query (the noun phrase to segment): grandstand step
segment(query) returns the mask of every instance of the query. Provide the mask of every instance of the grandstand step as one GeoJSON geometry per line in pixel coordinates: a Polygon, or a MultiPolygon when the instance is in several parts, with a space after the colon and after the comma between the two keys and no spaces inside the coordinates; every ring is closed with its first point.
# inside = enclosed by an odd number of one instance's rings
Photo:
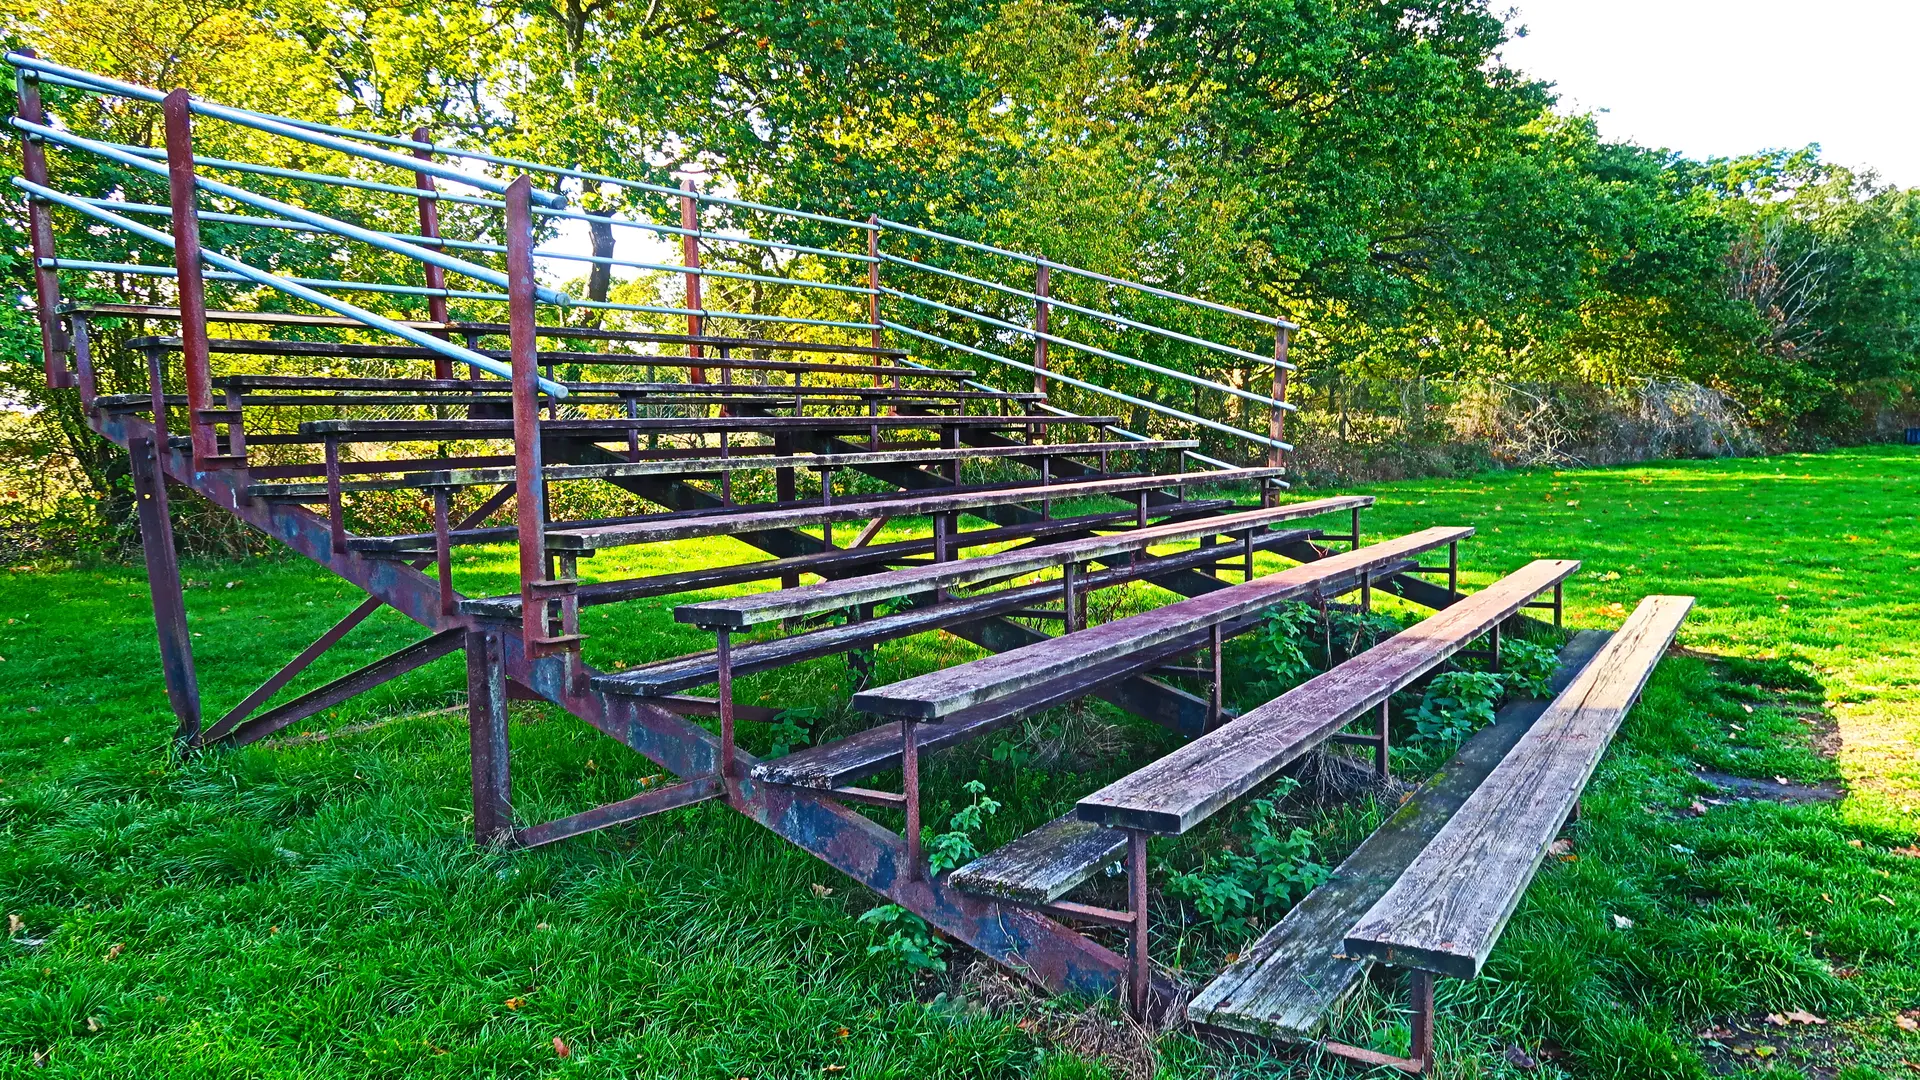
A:
{"type": "MultiPolygon", "coordinates": [[[[1288,600],[1358,587],[1363,572],[1383,578],[1417,554],[1466,539],[1474,532],[1470,527],[1436,527],[1315,561],[1055,639],[859,693],[854,698],[854,707],[879,714],[937,721],[951,713],[1049,681],[1068,678],[1079,668],[1153,647],[1161,641],[1206,631],[1210,626],[1268,610],[1288,600]]],[[[1200,549],[1208,558],[1219,559],[1224,553],[1218,549],[1200,549]]]]}
{"type": "MultiPolygon", "coordinates": [[[[987,583],[1055,567],[1146,550],[1153,546],[1239,533],[1251,536],[1276,524],[1322,514],[1360,509],[1373,504],[1371,496],[1347,496],[1269,507],[1036,546],[1006,552],[767,593],[708,601],[676,608],[675,620],[711,627],[747,627],[779,619],[796,618],[927,590],[987,583]]],[[[1220,547],[1222,558],[1233,558],[1235,545],[1220,547]]]]}
{"type": "MultiPolygon", "coordinates": [[[[1494,722],[1471,737],[1455,756],[1355,849],[1330,876],[1223,970],[1188,1003],[1187,1016],[1195,1022],[1273,1038],[1302,1041],[1318,1037],[1329,1014],[1358,986],[1370,962],[1345,952],[1343,934],[1374,904],[1548,706],[1545,700],[1523,700],[1503,705],[1494,722]]],[[[1560,651],[1560,667],[1551,679],[1551,692],[1557,694],[1581,671],[1611,635],[1600,631],[1581,631],[1560,651]]]]}
{"type": "MultiPolygon", "coordinates": [[[[548,532],[549,550],[597,551],[615,547],[716,535],[803,527],[870,518],[869,502],[836,504],[784,510],[743,510],[720,521],[659,522],[579,528],[554,528],[548,532]]],[[[1107,479],[1042,486],[1035,483],[993,491],[960,494],[917,492],[887,500],[885,509],[896,517],[977,511],[984,508],[1103,495],[1142,495],[1155,490],[1256,480],[1279,474],[1281,469],[1241,469],[1156,476],[1107,479]]]]}
{"type": "MultiPolygon", "coordinates": [[[[1575,560],[1536,560],[1373,647],[1079,801],[1079,816],[1110,826],[1173,834],[1183,834],[1260,783],[1521,610],[1533,597],[1565,581],[1580,565],[1575,560]]],[[[1317,566],[1346,557],[1343,553],[1309,566],[1317,566]]]]}
{"type": "MultiPolygon", "coordinates": [[[[1062,679],[955,714],[937,724],[923,725],[916,735],[916,744],[924,752],[974,739],[1001,729],[1023,717],[1073,701],[1138,672],[1156,661],[1203,645],[1204,634],[1164,643],[1148,652],[1086,667],[1072,680],[1062,679]]],[[[842,739],[801,750],[755,766],[752,776],[764,782],[819,790],[834,788],[900,766],[902,740],[897,723],[885,723],[842,739]]]]}
{"type": "MultiPolygon", "coordinates": [[[[933,550],[931,537],[876,545],[637,578],[582,584],[577,594],[581,607],[699,590],[801,574],[832,575],[865,567],[890,565],[933,550]]],[[[1134,518],[1133,510],[1080,516],[956,533],[950,547],[957,552],[972,547],[1088,531],[1096,527],[1113,528],[1134,518]]],[[[466,614],[490,618],[518,618],[521,600],[517,594],[461,600],[459,609],[466,614]]],[[[1183,516],[1210,513],[1235,506],[1226,500],[1194,500],[1179,505],[1183,516]]]]}
{"type": "Polygon", "coordinates": [[[954,871],[949,882],[966,893],[1036,905],[1055,901],[1094,875],[1125,849],[1125,833],[1081,820],[1070,813],[954,871]]]}

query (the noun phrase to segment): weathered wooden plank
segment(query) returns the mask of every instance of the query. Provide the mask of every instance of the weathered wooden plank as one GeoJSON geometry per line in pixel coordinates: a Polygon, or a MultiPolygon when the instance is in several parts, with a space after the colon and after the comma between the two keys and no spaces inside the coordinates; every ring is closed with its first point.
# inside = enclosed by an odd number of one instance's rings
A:
{"type": "Polygon", "coordinates": [[[1281,522],[1372,505],[1371,496],[1345,496],[1302,502],[1067,541],[944,563],[939,563],[767,593],[708,601],[676,607],[675,620],[710,627],[745,627],[780,619],[795,618],[933,589],[992,582],[1071,562],[1084,562],[1202,537],[1264,529],[1281,522]]]}
{"type": "MultiPolygon", "coordinates": [[[[916,734],[916,743],[924,752],[954,745],[1000,730],[1016,720],[1102,690],[1165,658],[1197,647],[1205,641],[1205,632],[1170,641],[1154,648],[1077,670],[1073,679],[1059,679],[956,713],[941,723],[923,726],[916,734]]],[[[902,743],[897,722],[887,722],[843,738],[757,765],[752,774],[764,782],[828,790],[900,766],[902,743]]]]}
{"type": "MultiPolygon", "coordinates": [[[[825,504],[817,498],[769,504],[721,504],[716,497],[711,502],[661,513],[553,523],[552,528],[563,529],[675,521],[679,522],[733,520],[742,514],[784,510],[821,509],[825,504]]],[[[903,500],[921,500],[933,495],[952,498],[982,494],[1032,490],[1038,486],[1029,482],[963,486],[957,490],[949,487],[856,496],[833,500],[832,510],[859,508],[858,518],[884,514],[892,517],[903,500]]],[[[349,550],[376,556],[403,557],[431,550],[435,539],[431,532],[377,537],[350,537],[349,550]]],[[[516,538],[512,526],[453,530],[450,536],[455,545],[508,542],[516,538]]],[[[631,488],[649,484],[653,494],[665,495],[664,490],[695,490],[655,478],[613,477],[612,482],[631,488]]],[[[1176,502],[1154,505],[1149,514],[1155,517],[1172,517],[1185,514],[1188,503],[1176,502]]],[[[728,527],[717,527],[697,535],[764,535],[735,531],[728,527]]],[[[684,500],[668,497],[661,505],[681,505],[684,500]]],[[[820,540],[808,536],[813,550],[821,550],[820,540]]],[[[954,509],[971,511],[970,507],[961,506],[954,509]]],[[[612,456],[595,445],[594,450],[612,456]]],[[[1125,477],[1137,481],[1151,478],[1125,477]]],[[[662,501],[643,494],[650,501],[662,501]]]]}
{"type": "MultiPolygon", "coordinates": [[[[944,415],[838,416],[735,416],[717,417],[628,417],[542,420],[540,428],[543,435],[599,434],[604,437],[628,431],[670,433],[818,431],[865,432],[877,427],[882,430],[968,428],[1009,429],[1041,424],[1101,427],[1121,422],[1117,416],[948,416],[944,415]]],[[[310,436],[337,435],[363,441],[405,441],[425,438],[512,439],[511,419],[325,419],[300,423],[299,433],[310,436]]]]}
{"type": "MultiPolygon", "coordinates": [[[[549,549],[587,551],[639,544],[778,528],[794,528],[871,518],[876,500],[848,501],[833,504],[770,510],[740,510],[718,520],[659,521],[580,528],[555,528],[547,532],[549,549]]],[[[971,511],[997,506],[1100,495],[1123,495],[1158,489],[1252,481],[1279,474],[1281,469],[1260,468],[1140,477],[1128,477],[1046,486],[1035,484],[957,494],[914,493],[886,500],[885,509],[895,517],[971,511]]]]}
{"type": "MultiPolygon", "coordinates": [[[[771,669],[927,631],[971,623],[1037,603],[1058,592],[1050,582],[987,592],[939,605],[922,607],[858,622],[732,647],[732,670],[737,675],[771,669]]],[[[714,682],[717,677],[717,655],[709,651],[657,662],[615,674],[594,677],[593,686],[606,692],[647,697],[714,682]]],[[[1209,556],[1207,552],[1189,551],[1088,574],[1086,588],[1096,590],[1131,580],[1160,576],[1198,564],[1209,556]]],[[[1264,541],[1270,546],[1296,541],[1296,533],[1273,534],[1264,541]]],[[[931,593],[908,596],[915,602],[926,601],[931,593]]]]}
{"type": "MultiPolygon", "coordinates": [[[[582,608],[654,596],[671,595],[804,573],[832,576],[925,555],[933,549],[933,539],[924,537],[877,545],[812,553],[805,555],[584,584],[578,588],[575,595],[582,608]]],[[[1096,527],[1113,527],[1123,519],[1131,522],[1136,512],[1129,510],[1051,519],[1012,526],[956,532],[952,543],[953,551],[1017,540],[1083,532],[1096,527]]],[[[461,612],[482,617],[518,619],[521,599],[517,593],[502,596],[465,599],[459,605],[461,612]]],[[[1182,509],[1197,515],[1234,507],[1226,500],[1195,500],[1180,505],[1182,509]]]]}
{"type": "Polygon", "coordinates": [[[1691,596],[1648,596],[1595,659],[1549,707],[1393,885],[1345,935],[1346,951],[1386,963],[1461,978],[1475,978],[1612,738],[1694,602],[1691,596]]]}
{"type": "MultiPolygon", "coordinates": [[[[545,325],[535,327],[537,337],[707,346],[732,349],[761,349],[906,358],[910,353],[903,349],[785,339],[767,339],[622,330],[585,326],[545,325]]],[[[207,321],[217,323],[337,328],[358,331],[367,329],[363,322],[342,317],[255,311],[216,311],[206,312],[207,321]]],[[[98,304],[76,309],[70,314],[79,317],[109,316],[179,320],[178,308],[156,305],[98,304]]],[[[511,332],[508,323],[407,321],[401,324],[418,329],[497,336],[511,332]]],[[[179,346],[178,337],[137,339],[179,346]]],[[[974,377],[973,370],[959,370],[953,374],[974,377]]],[[[707,358],[704,366],[714,366],[715,358],[707,358]]]]}
{"type": "MultiPolygon", "coordinates": [[[[716,452],[701,456],[684,455],[666,459],[575,465],[551,465],[542,470],[549,481],[602,480],[644,476],[695,477],[780,468],[841,468],[880,464],[908,465],[989,458],[1032,458],[1148,450],[1180,450],[1199,445],[1196,440],[1156,440],[1149,442],[1091,442],[1013,447],[875,451],[858,453],[776,456],[769,454],[737,453],[722,458],[716,452]]],[[[342,483],[343,492],[400,490],[438,486],[483,486],[514,481],[517,472],[513,467],[481,467],[412,472],[396,477],[342,483]]],[[[248,496],[267,499],[326,499],[326,485],[311,483],[258,483],[248,486],[248,496]]]]}
{"type": "Polygon", "coordinates": [[[1377,569],[1473,535],[1470,527],[1436,527],[1306,564],[1032,646],[862,692],[853,699],[853,707],[878,714],[932,720],[1046,680],[1063,677],[1075,667],[1146,648],[1160,641],[1271,607],[1287,599],[1310,595],[1335,579],[1377,569]]]}
{"type": "Polygon", "coordinates": [[[1082,818],[1111,826],[1137,828],[1158,833],[1184,833],[1410,683],[1519,610],[1533,596],[1570,576],[1580,564],[1571,560],[1538,560],[1193,742],[1081,800],[1076,808],[1082,818]]]}
{"type": "MultiPolygon", "coordinates": [[[[1521,700],[1502,706],[1494,723],[1473,735],[1453,757],[1337,867],[1330,878],[1295,906],[1190,1001],[1186,1013],[1193,1022],[1274,1038],[1306,1041],[1319,1036],[1328,1015],[1358,986],[1370,961],[1344,950],[1344,932],[1378,900],[1547,707],[1545,700],[1521,700]]],[[[1551,693],[1560,693],[1587,664],[1611,635],[1600,631],[1581,631],[1560,652],[1561,665],[1552,678],[1551,693]]]]}
{"type": "Polygon", "coordinates": [[[1023,903],[1038,904],[1054,901],[1085,881],[1125,849],[1125,833],[1080,820],[1069,813],[954,871],[949,880],[955,887],[974,894],[1023,903]]]}
{"type": "MultiPolygon", "coordinates": [[[[735,457],[710,456],[663,461],[647,461],[584,465],[555,465],[546,467],[543,474],[551,481],[658,475],[696,476],[726,472],[780,468],[841,468],[880,464],[906,465],[992,458],[1031,458],[1149,450],[1177,450],[1198,447],[1198,440],[1153,440],[1145,443],[1120,441],[1022,445],[1006,447],[879,451],[847,453],[735,457]]],[[[514,480],[513,468],[484,468],[415,473],[401,478],[411,486],[496,484],[514,480]]]]}

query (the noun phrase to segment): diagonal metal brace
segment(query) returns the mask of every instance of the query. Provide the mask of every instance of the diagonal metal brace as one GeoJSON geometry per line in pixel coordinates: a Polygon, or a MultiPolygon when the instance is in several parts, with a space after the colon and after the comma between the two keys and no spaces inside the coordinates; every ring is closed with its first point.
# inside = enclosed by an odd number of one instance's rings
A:
{"type": "Polygon", "coordinates": [[[229,725],[226,718],[207,733],[207,742],[224,741],[235,746],[246,745],[462,648],[465,628],[455,628],[436,634],[246,721],[229,725]]]}

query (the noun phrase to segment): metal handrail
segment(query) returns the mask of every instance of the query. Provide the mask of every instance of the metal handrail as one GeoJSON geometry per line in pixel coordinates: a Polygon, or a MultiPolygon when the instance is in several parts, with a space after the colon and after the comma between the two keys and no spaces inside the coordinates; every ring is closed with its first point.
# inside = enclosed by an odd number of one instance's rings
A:
{"type": "MultiPolygon", "coordinates": [[[[1273,449],[1292,449],[1278,437],[1278,416],[1296,407],[1284,401],[1286,337],[1295,322],[878,216],[861,221],[450,146],[187,99],[188,111],[391,167],[447,180],[483,192],[505,195],[507,182],[430,159],[438,155],[665,196],[689,205],[723,206],[855,230],[868,238],[866,254],[707,230],[690,210],[679,226],[591,213],[568,207],[565,193],[531,192],[536,215],[689,238],[692,243],[734,243],[813,256],[922,271],[1034,304],[1034,325],[1028,326],[879,284],[876,268],[861,285],[701,267],[691,256],[683,265],[535,250],[532,258],[686,275],[691,305],[679,306],[580,300],[563,291],[535,285],[537,301],[580,308],[678,316],[826,327],[879,333],[889,330],[1025,371],[1056,380],[1273,449]],[[1046,344],[1057,345],[1268,407],[1275,417],[1272,435],[1261,435],[1065,375],[1047,365],[1046,344]],[[1057,271],[1270,327],[1277,338],[1272,356],[1050,295],[1044,278],[1047,271],[1057,271]],[[1268,368],[1274,372],[1274,393],[1259,393],[1049,332],[1041,315],[1052,308],[1268,368]],[[869,297],[873,306],[865,321],[809,318],[708,309],[697,302],[696,279],[737,280],[869,297]],[[1036,341],[1034,363],[1030,365],[880,317],[881,295],[1036,341]],[[890,231],[1037,267],[1042,280],[1032,289],[880,251],[880,238],[890,231]]],[[[505,289],[506,274],[446,252],[507,253],[507,245],[365,228],[196,174],[195,183],[210,194],[282,216],[277,218],[207,212],[198,215],[209,222],[311,231],[355,241],[505,289]]],[[[388,195],[504,210],[500,198],[438,191],[424,181],[413,188],[369,179],[195,156],[194,166],[346,187],[388,195]]],[[[328,289],[504,303],[506,293],[444,288],[436,278],[427,287],[371,282],[283,277],[246,267],[211,276],[215,280],[271,278],[275,288],[328,289]]],[[[9,51],[5,58],[28,80],[163,103],[170,95],[9,51]]],[[[13,126],[31,136],[92,153],[163,177],[165,150],[105,143],[15,118],[13,126]]],[[[46,268],[163,275],[164,269],[140,264],[42,258],[35,265],[46,268]]],[[[171,207],[90,199],[96,211],[171,215],[171,207]]]]}
{"type": "Polygon", "coordinates": [[[1072,274],[1262,323],[1279,329],[1298,330],[1298,325],[1289,321],[1256,313],[1149,285],[1087,270],[1022,253],[882,218],[879,223],[883,228],[953,244],[962,247],[1072,274]]]}
{"type": "Polygon", "coordinates": [[[1034,373],[1096,393],[1271,448],[1287,451],[1294,449],[1291,444],[1167,406],[1033,365],[1027,364],[888,320],[882,320],[882,327],[1014,368],[1034,373]]]}
{"type": "MultiPolygon", "coordinates": [[[[881,293],[1039,340],[1060,345],[1190,383],[1206,389],[1215,390],[1261,404],[1291,410],[1292,406],[1284,402],[1275,402],[1270,395],[1262,395],[1069,339],[895,289],[881,287],[881,293]]],[[[1051,377],[1058,377],[1046,369],[1036,369],[1051,377]]]]}
{"type": "MultiPolygon", "coordinates": [[[[325,295],[307,287],[250,266],[228,256],[202,247],[198,253],[201,260],[246,280],[277,289],[302,300],[393,335],[458,362],[470,364],[511,380],[511,367],[482,354],[325,295]]],[[[16,176],[12,183],[33,196],[59,204],[173,250],[178,246],[172,236],[130,219],[92,205],[82,199],[16,176]]],[[[563,384],[539,377],[539,387],[554,398],[565,398],[569,391],[563,384]]]]}

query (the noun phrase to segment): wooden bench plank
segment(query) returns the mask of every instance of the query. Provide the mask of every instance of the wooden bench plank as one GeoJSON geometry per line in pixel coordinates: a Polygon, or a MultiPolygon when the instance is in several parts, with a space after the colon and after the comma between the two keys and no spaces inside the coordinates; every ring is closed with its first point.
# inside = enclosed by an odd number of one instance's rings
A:
{"type": "Polygon", "coordinates": [[[1346,951],[1383,962],[1461,978],[1476,977],[1612,738],[1693,604],[1692,596],[1648,596],[1595,659],[1549,707],[1393,885],[1346,934],[1346,951]]]}
{"type": "MultiPolygon", "coordinates": [[[[902,561],[932,552],[933,539],[925,537],[863,547],[831,550],[802,555],[634,578],[585,583],[575,591],[581,608],[642,598],[683,593],[806,573],[828,576],[863,572],[863,568],[902,561]]],[[[1129,509],[956,533],[951,547],[956,551],[977,546],[1081,532],[1097,527],[1113,528],[1132,520],[1135,512],[1129,509]]],[[[461,612],[482,617],[518,619],[521,599],[518,593],[462,600],[459,605],[461,612]]],[[[1195,516],[1234,508],[1235,504],[1225,500],[1195,500],[1180,504],[1182,510],[1195,516]]]]}
{"type": "MultiPolygon", "coordinates": [[[[740,510],[719,520],[657,521],[625,525],[549,529],[549,550],[593,551],[614,547],[735,533],[747,533],[867,519],[873,516],[874,500],[849,501],[788,509],[740,510]]],[[[910,493],[885,501],[884,510],[893,517],[976,511],[990,507],[1095,496],[1134,494],[1168,488],[1254,481],[1283,474],[1283,468],[1261,468],[1108,479],[1052,485],[1028,484],[994,490],[956,494],[933,492],[910,493]]],[[[1168,506],[1152,508],[1164,512],[1168,506]]]]}
{"type": "Polygon", "coordinates": [[[1343,496],[1244,511],[1228,515],[1166,524],[982,556],[741,597],[732,597],[680,606],[673,612],[677,621],[710,627],[746,627],[780,619],[802,617],[932,589],[993,582],[1070,562],[1082,562],[1197,538],[1267,528],[1275,524],[1321,514],[1363,508],[1374,503],[1371,496],[1343,496]]]}
{"type": "MultiPolygon", "coordinates": [[[[1195,1022],[1272,1038],[1305,1041],[1319,1036],[1329,1015],[1360,982],[1370,961],[1344,950],[1344,932],[1378,900],[1541,714],[1549,702],[1530,698],[1503,705],[1492,724],[1473,735],[1458,752],[1336,868],[1331,877],[1295,906],[1189,1002],[1186,1015],[1195,1022]]],[[[1559,654],[1560,664],[1549,685],[1557,695],[1590,661],[1611,634],[1591,630],[1578,632],[1559,654]]]]}
{"type": "Polygon", "coordinates": [[[1471,527],[1436,527],[1306,564],[1041,643],[856,694],[852,707],[881,715],[906,716],[929,721],[1043,681],[1065,677],[1076,667],[1096,663],[1253,612],[1263,611],[1287,599],[1310,595],[1334,578],[1373,570],[1472,536],[1471,527]]]}
{"type": "Polygon", "coordinates": [[[1093,876],[1125,849],[1125,833],[1086,822],[1069,813],[952,872],[949,883],[966,892],[1019,903],[1040,904],[1053,902],[1093,876]]]}
{"type": "MultiPolygon", "coordinates": [[[[764,349],[836,354],[880,356],[904,359],[911,354],[903,349],[789,339],[767,339],[608,329],[586,326],[542,325],[535,327],[537,337],[707,346],[731,349],[764,349]]],[[[273,312],[213,310],[206,313],[206,321],[215,323],[333,328],[364,332],[366,324],[346,317],[273,312]]],[[[151,318],[179,321],[179,308],[158,305],[96,304],[74,309],[71,314],[78,317],[110,317],[151,318]]],[[[404,321],[400,324],[417,329],[500,336],[510,334],[509,323],[404,321]]],[[[968,370],[955,373],[971,377],[976,373],[968,370]]]]}
{"type": "Polygon", "coordinates": [[[1111,826],[1137,828],[1158,833],[1184,833],[1428,671],[1518,611],[1527,601],[1570,576],[1580,565],[1574,560],[1538,560],[1248,713],[1078,802],[1078,812],[1082,818],[1111,826]]]}
{"type": "MultiPolygon", "coordinates": [[[[731,653],[733,673],[740,675],[787,665],[933,629],[948,627],[1039,605],[1059,595],[1055,585],[1045,583],[981,593],[944,604],[913,609],[868,620],[734,647],[731,653]]],[[[612,675],[596,676],[592,685],[607,692],[650,697],[716,681],[718,668],[716,654],[710,651],[650,664],[612,675]]],[[[1189,551],[1087,575],[1087,588],[1096,590],[1126,581],[1154,577],[1204,563],[1206,553],[1189,551]]],[[[1276,546],[1297,542],[1309,536],[1309,530],[1272,534],[1256,542],[1276,546]]],[[[1069,694],[1069,699],[1087,692],[1084,688],[1069,694]]]]}
{"type": "MultiPolygon", "coordinates": [[[[708,505],[682,510],[624,517],[551,523],[550,529],[571,529],[667,522],[711,522],[734,519],[743,514],[785,510],[816,510],[829,506],[834,512],[850,511],[850,517],[835,516],[834,520],[869,519],[874,516],[912,516],[895,509],[906,500],[921,500],[936,496],[954,498],[989,493],[1038,490],[1040,486],[1031,481],[901,491],[844,497],[825,504],[817,498],[770,504],[761,503],[708,505]]],[[[431,550],[435,541],[432,532],[375,537],[349,536],[349,550],[382,557],[404,557],[431,550]]],[[[455,545],[510,542],[518,536],[512,526],[452,530],[451,539],[455,545]]],[[[1168,517],[1185,514],[1185,501],[1150,505],[1149,517],[1168,517]]],[[[703,525],[695,535],[705,536],[735,533],[731,527],[703,525]]],[[[1052,496],[1036,496],[1027,501],[1042,501],[1052,496]]]]}
{"type": "MultiPolygon", "coordinates": [[[[549,481],[604,480],[645,476],[697,477],[737,472],[785,468],[837,469],[877,464],[911,465],[994,458],[1038,458],[1148,450],[1180,450],[1198,446],[1197,440],[1155,440],[1147,443],[1089,442],[1007,447],[877,451],[854,453],[790,455],[752,454],[686,456],[669,459],[580,465],[560,464],[547,466],[542,472],[549,481]]],[[[483,486],[515,481],[518,470],[509,466],[410,472],[398,477],[342,483],[342,492],[400,490],[440,486],[483,486]]],[[[253,484],[247,489],[251,497],[283,500],[327,498],[326,485],[312,482],[300,484],[253,484]]]]}
{"type": "MultiPolygon", "coordinates": [[[[640,432],[739,433],[803,431],[866,432],[870,430],[970,428],[1006,429],[1045,425],[1061,426],[1076,425],[1096,427],[1119,424],[1119,418],[1109,416],[961,416],[923,415],[861,416],[797,416],[657,417],[541,420],[542,434],[599,434],[606,438],[632,430],[640,432]]],[[[336,436],[364,441],[404,441],[424,439],[512,439],[513,423],[510,419],[449,419],[436,420],[328,419],[303,422],[298,429],[305,436],[336,436]]]]}

